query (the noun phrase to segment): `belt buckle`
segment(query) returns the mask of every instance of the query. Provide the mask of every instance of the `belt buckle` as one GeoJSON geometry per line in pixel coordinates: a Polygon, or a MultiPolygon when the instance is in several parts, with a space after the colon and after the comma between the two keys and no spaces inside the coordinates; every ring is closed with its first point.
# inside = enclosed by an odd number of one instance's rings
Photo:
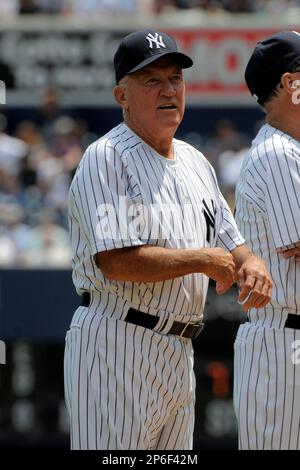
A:
{"type": "Polygon", "coordinates": [[[201,325],[201,323],[194,323],[189,321],[189,322],[186,323],[185,326],[182,331],[180,335],[179,336],[180,338],[184,338],[184,336],[183,336],[185,332],[189,325],[191,325],[195,326],[199,328],[201,325]]]}

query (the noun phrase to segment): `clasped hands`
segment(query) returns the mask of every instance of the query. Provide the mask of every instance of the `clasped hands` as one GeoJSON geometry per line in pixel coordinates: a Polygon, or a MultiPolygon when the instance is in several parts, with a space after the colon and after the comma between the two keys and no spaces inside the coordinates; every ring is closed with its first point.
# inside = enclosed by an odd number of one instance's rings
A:
{"type": "Polygon", "coordinates": [[[272,291],[272,281],[267,269],[264,261],[249,251],[245,245],[235,248],[231,253],[220,248],[214,248],[210,249],[212,258],[207,275],[216,281],[216,291],[219,295],[228,291],[233,284],[237,283],[239,290],[238,303],[242,304],[242,309],[245,311],[251,308],[261,308],[268,304],[271,299],[272,291]]]}

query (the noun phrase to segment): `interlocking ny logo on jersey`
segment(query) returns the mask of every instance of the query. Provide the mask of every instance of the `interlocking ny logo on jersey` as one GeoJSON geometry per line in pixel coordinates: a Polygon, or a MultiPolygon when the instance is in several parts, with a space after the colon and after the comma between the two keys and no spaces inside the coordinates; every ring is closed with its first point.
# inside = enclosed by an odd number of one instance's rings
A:
{"type": "Polygon", "coordinates": [[[206,222],[207,229],[206,234],[206,239],[208,243],[210,243],[211,237],[211,231],[213,234],[213,238],[215,235],[215,220],[216,210],[215,205],[213,200],[211,200],[212,205],[213,209],[213,212],[210,210],[204,198],[202,202],[204,207],[203,211],[206,222]]]}
{"type": "Polygon", "coordinates": [[[156,48],[164,47],[164,48],[166,47],[164,43],[163,44],[162,35],[157,34],[156,32],[154,37],[152,33],[149,33],[146,37],[146,38],[149,42],[149,46],[152,50],[154,43],[156,46],[156,48]]]}

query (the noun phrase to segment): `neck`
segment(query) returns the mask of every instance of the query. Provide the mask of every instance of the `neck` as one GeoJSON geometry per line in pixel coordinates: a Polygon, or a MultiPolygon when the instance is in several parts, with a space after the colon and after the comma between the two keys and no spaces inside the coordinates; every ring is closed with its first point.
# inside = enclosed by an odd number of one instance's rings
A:
{"type": "Polygon", "coordinates": [[[293,105],[293,107],[284,108],[280,106],[272,108],[268,111],[266,118],[267,123],[276,128],[289,135],[300,142],[299,114],[298,106],[293,105]]]}
{"type": "Polygon", "coordinates": [[[140,127],[135,126],[131,121],[125,118],[125,124],[146,143],[162,156],[168,159],[174,159],[174,152],[172,143],[174,135],[174,129],[160,130],[158,135],[152,135],[140,127]]]}

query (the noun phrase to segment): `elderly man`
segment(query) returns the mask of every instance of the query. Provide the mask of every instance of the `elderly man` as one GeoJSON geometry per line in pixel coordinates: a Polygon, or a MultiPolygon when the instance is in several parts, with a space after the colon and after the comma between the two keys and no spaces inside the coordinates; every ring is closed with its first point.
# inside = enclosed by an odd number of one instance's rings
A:
{"type": "Polygon", "coordinates": [[[174,39],[162,32],[147,30],[129,34],[122,40],[114,57],[116,80],[114,95],[123,110],[124,121],[88,148],[81,162],[70,188],[69,209],[73,253],[73,278],[77,291],[82,297],[82,304],[75,313],[66,339],[65,368],[66,400],[71,419],[71,444],[73,449],[192,449],[195,390],[192,340],[200,333],[209,277],[215,280],[218,295],[226,292],[237,278],[240,288],[239,300],[245,303],[244,308],[264,306],[270,300],[271,282],[264,263],[247,249],[227,205],[219,191],[213,170],[202,154],[188,144],[173,138],[182,119],[185,105],[185,86],[182,69],[192,66],[192,59],[178,51],[174,39]]]}

